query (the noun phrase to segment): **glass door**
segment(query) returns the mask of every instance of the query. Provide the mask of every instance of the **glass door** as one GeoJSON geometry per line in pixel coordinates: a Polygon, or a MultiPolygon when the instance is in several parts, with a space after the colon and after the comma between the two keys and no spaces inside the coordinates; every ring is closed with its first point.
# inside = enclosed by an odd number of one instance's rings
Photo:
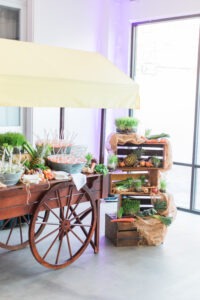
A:
{"type": "MultiPolygon", "coordinates": [[[[133,29],[134,41],[132,57],[133,65],[133,77],[140,86],[141,108],[137,113],[142,125],[142,133],[144,134],[145,129],[151,129],[152,134],[164,132],[169,134],[172,147],[173,159],[174,164],[172,170],[167,174],[168,182],[168,189],[173,193],[175,200],[177,206],[187,210],[194,210],[194,194],[200,194],[198,190],[194,193],[194,184],[200,181],[200,175],[194,163],[194,153],[196,153],[194,139],[199,138],[195,133],[197,132],[197,121],[200,117],[196,113],[198,73],[198,57],[200,17],[190,18],[166,20],[149,23],[137,24],[133,24],[133,29]]],[[[200,210],[200,200],[198,200],[195,207],[200,210]]]]}

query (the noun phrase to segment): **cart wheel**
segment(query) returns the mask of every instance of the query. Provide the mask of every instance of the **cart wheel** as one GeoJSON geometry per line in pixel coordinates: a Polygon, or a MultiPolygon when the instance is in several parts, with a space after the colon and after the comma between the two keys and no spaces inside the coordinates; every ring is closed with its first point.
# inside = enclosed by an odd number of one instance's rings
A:
{"type": "MultiPolygon", "coordinates": [[[[29,229],[30,221],[32,217],[31,215],[23,215],[25,216],[21,216],[4,220],[0,221],[0,247],[9,250],[17,250],[21,249],[25,247],[29,244],[29,229]]],[[[47,221],[48,217],[48,212],[41,212],[39,216],[38,214],[38,219],[45,221],[47,221]]],[[[43,229],[43,225],[41,225],[36,233],[38,235],[40,235],[43,229]]]]}
{"type": "Polygon", "coordinates": [[[96,215],[96,209],[95,202],[92,197],[88,188],[84,186],[79,192],[72,182],[64,182],[63,183],[59,183],[51,188],[43,197],[37,207],[32,218],[29,231],[30,243],[31,250],[33,255],[37,261],[46,267],[56,269],[62,268],[67,266],[76,260],[83,252],[91,241],[95,230],[97,216],[96,215]],[[47,222],[38,222],[38,214],[42,211],[49,212],[49,218],[47,222]],[[35,233],[40,225],[44,225],[43,231],[40,236],[36,236],[35,233]]]}

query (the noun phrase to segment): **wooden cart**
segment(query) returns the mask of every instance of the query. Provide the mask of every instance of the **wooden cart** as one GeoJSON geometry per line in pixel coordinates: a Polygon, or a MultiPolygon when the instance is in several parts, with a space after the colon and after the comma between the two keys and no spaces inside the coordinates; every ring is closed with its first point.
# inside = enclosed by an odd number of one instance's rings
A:
{"type": "Polygon", "coordinates": [[[10,250],[15,250],[23,248],[30,244],[32,253],[36,260],[44,266],[49,268],[56,269],[62,268],[67,266],[79,258],[79,257],[90,243],[96,254],[99,250],[99,212],[100,204],[101,190],[101,183],[102,177],[97,175],[87,176],[87,183],[82,189],[78,191],[72,181],[53,181],[49,184],[45,183],[30,186],[30,189],[21,184],[6,188],[0,189],[0,247],[10,250]]]}

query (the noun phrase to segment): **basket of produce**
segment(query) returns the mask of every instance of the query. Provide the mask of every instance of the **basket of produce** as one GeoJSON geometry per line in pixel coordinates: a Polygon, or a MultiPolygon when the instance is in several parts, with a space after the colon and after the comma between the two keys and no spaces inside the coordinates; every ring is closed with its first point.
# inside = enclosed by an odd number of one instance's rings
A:
{"type": "Polygon", "coordinates": [[[47,157],[47,163],[49,167],[53,170],[58,171],[64,171],[71,174],[80,173],[86,162],[85,158],[78,158],[72,155],[64,154],[58,154],[56,155],[51,155],[47,157]]]}

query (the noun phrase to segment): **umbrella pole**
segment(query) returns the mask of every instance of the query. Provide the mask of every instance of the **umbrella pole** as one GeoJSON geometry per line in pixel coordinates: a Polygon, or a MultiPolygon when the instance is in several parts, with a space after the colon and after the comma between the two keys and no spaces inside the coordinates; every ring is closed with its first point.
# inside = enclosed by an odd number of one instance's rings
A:
{"type": "Polygon", "coordinates": [[[133,117],[133,109],[129,109],[128,112],[129,117],[133,117]]]}
{"type": "Polygon", "coordinates": [[[62,107],[60,109],[60,120],[59,133],[59,137],[60,139],[64,139],[64,121],[65,113],[65,109],[66,108],[62,107]]]}
{"type": "Polygon", "coordinates": [[[100,132],[100,145],[99,162],[103,164],[104,164],[104,159],[105,143],[105,139],[106,123],[106,109],[101,109],[101,115],[100,132]]]}

